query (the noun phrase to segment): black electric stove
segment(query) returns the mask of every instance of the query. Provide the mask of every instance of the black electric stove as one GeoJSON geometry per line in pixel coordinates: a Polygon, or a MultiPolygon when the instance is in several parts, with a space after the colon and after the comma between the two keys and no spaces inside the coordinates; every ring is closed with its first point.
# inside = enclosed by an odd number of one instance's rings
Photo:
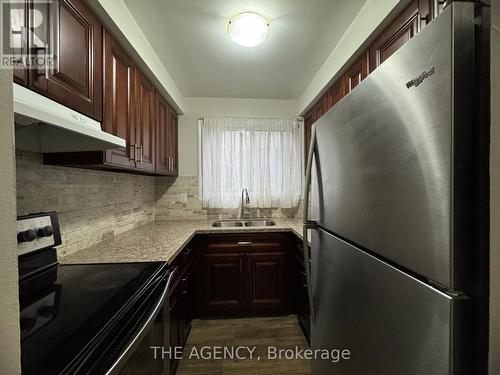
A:
{"type": "Polygon", "coordinates": [[[145,330],[145,325],[158,315],[160,309],[158,305],[164,301],[170,272],[165,262],[91,264],[59,265],[57,261],[55,246],[61,243],[56,213],[47,213],[18,218],[19,264],[20,278],[21,340],[22,374],[108,374],[112,368],[118,369],[117,362],[145,330]]]}

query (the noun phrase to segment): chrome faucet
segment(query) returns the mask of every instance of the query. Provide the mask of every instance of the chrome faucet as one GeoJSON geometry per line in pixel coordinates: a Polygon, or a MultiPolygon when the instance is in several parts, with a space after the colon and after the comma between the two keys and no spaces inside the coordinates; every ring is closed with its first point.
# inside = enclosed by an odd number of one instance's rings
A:
{"type": "Polygon", "coordinates": [[[245,203],[248,204],[250,204],[250,200],[248,192],[249,191],[245,188],[244,188],[241,193],[241,200],[240,215],[240,219],[244,219],[248,214],[248,211],[245,210],[245,203]]]}

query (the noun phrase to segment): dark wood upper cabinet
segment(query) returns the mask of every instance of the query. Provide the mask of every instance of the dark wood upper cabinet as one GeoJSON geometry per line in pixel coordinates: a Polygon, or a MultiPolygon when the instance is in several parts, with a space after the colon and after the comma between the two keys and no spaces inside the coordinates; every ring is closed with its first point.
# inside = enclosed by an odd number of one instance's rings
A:
{"type": "Polygon", "coordinates": [[[287,301],[287,297],[286,252],[263,252],[261,253],[251,253],[247,254],[247,276],[248,280],[247,284],[248,290],[247,296],[248,304],[250,309],[285,309],[287,301]]]}
{"type": "Polygon", "coordinates": [[[305,116],[304,143],[305,141],[305,156],[307,157],[311,132],[311,126],[343,97],[347,94],[381,64],[408,41],[441,12],[449,1],[439,0],[412,0],[408,6],[377,36],[369,48],[363,52],[360,58],[348,68],[342,76],[331,85],[326,94],[316,102],[305,116]],[[325,106],[325,97],[328,99],[325,106]]]}
{"type": "Polygon", "coordinates": [[[359,83],[367,77],[368,73],[368,58],[366,53],[363,53],[359,59],[354,63],[350,67],[344,75],[342,79],[343,87],[343,93],[346,94],[356,87],[359,83]]]}
{"type": "Polygon", "coordinates": [[[137,150],[135,142],[135,130],[133,105],[134,83],[134,63],[115,41],[109,33],[105,33],[104,44],[104,113],[102,127],[104,131],[122,138],[126,140],[127,144],[126,148],[109,150],[105,151],[105,164],[119,167],[130,168],[135,168],[135,164],[137,159],[137,150]]]}
{"type": "Polygon", "coordinates": [[[15,60],[13,67],[13,79],[15,83],[25,86],[28,86],[29,82],[28,70],[24,67],[25,62],[24,58],[28,56],[29,47],[27,42],[28,34],[29,21],[28,17],[29,13],[29,1],[27,0],[23,2],[6,2],[2,3],[4,14],[10,14],[9,18],[10,24],[5,26],[5,30],[10,30],[11,35],[3,35],[3,43],[10,43],[12,56],[15,60]]]}
{"type": "Polygon", "coordinates": [[[156,92],[156,159],[155,168],[157,174],[166,175],[170,175],[170,157],[168,149],[168,145],[170,136],[169,132],[170,124],[170,112],[168,102],[161,96],[160,92],[156,92]]]}
{"type": "Polygon", "coordinates": [[[178,117],[174,110],[161,95],[157,91],[156,100],[156,173],[161,175],[170,176],[178,176],[178,138],[177,134],[178,130],[178,117]]]}
{"type": "Polygon", "coordinates": [[[304,166],[304,174],[306,171],[307,167],[307,163],[310,145],[311,135],[314,115],[313,114],[314,110],[310,110],[306,115],[304,118],[304,161],[305,159],[304,166]]]}
{"type": "Polygon", "coordinates": [[[174,110],[170,107],[169,135],[168,152],[170,159],[170,164],[169,175],[174,176],[178,176],[178,116],[174,110]]]}
{"type": "MultiPolygon", "coordinates": [[[[420,17],[419,2],[418,0],[413,0],[395,20],[382,32],[372,44],[369,49],[370,68],[370,72],[373,71],[389,57],[413,37],[419,30],[419,21],[420,17]]],[[[426,8],[425,8],[428,13],[427,6],[426,8]]]]}
{"type": "Polygon", "coordinates": [[[328,110],[332,107],[345,95],[344,90],[342,79],[340,79],[333,84],[328,91],[327,96],[328,94],[328,110]]]}
{"type": "Polygon", "coordinates": [[[134,140],[136,151],[136,168],[150,172],[154,172],[155,154],[155,90],[153,86],[140,71],[136,66],[135,71],[135,102],[134,100],[136,118],[135,119],[135,135],[134,140]]]}
{"type": "Polygon", "coordinates": [[[114,169],[139,173],[176,176],[178,168],[177,151],[177,114],[161,96],[150,81],[146,77],[135,65],[133,61],[109,33],[104,32],[103,77],[103,98],[104,106],[102,126],[103,131],[125,139],[126,147],[102,151],[44,154],[44,160],[45,164],[58,164],[76,166],[82,166],[98,169],[114,169]]]}
{"type": "Polygon", "coordinates": [[[81,0],[56,0],[52,2],[33,2],[32,6],[41,13],[33,12],[31,18],[31,22],[36,22],[32,19],[38,14],[42,14],[45,20],[50,20],[37,28],[31,27],[29,42],[31,57],[47,53],[54,55],[54,63],[43,68],[30,70],[31,77],[29,87],[52,99],[77,111],[101,121],[102,115],[102,27],[99,21],[81,0]]]}

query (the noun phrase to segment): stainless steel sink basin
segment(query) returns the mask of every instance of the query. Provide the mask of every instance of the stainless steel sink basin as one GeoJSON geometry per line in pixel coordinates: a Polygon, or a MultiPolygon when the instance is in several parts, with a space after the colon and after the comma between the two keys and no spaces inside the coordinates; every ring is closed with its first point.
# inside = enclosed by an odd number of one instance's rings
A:
{"type": "Polygon", "coordinates": [[[276,224],[277,223],[272,220],[249,220],[244,223],[246,227],[260,227],[275,226],[276,224]]]}
{"type": "Polygon", "coordinates": [[[253,220],[248,220],[244,221],[238,220],[221,220],[212,222],[212,227],[222,227],[226,228],[243,227],[262,227],[275,226],[276,222],[272,220],[264,219],[257,219],[253,220]]]}
{"type": "Polygon", "coordinates": [[[224,220],[220,220],[222,221],[216,221],[212,223],[212,227],[243,227],[244,225],[242,221],[224,220]]]}

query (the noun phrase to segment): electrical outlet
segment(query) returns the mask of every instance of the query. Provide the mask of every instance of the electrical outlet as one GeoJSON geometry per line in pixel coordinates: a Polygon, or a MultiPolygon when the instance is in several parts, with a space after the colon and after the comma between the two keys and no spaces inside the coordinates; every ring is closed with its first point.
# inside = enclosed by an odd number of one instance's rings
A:
{"type": "Polygon", "coordinates": [[[187,193],[181,193],[180,197],[181,203],[187,203],[188,199],[187,197],[187,193]]]}

